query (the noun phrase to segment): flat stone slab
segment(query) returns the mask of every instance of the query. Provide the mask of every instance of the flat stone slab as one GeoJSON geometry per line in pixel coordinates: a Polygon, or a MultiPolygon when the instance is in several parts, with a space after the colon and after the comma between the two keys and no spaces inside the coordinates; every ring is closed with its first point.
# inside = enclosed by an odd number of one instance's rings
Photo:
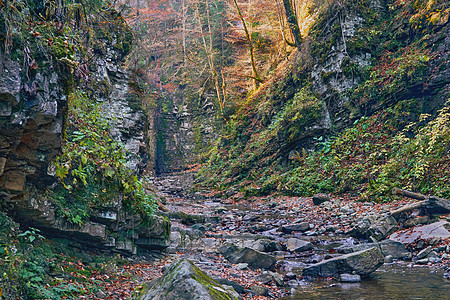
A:
{"type": "Polygon", "coordinates": [[[383,255],[386,256],[391,255],[395,259],[401,258],[405,256],[409,252],[403,244],[399,242],[391,240],[385,240],[378,243],[371,243],[361,244],[349,246],[343,246],[336,248],[337,252],[346,254],[359,251],[368,249],[372,247],[379,247],[383,255]]]}
{"type": "Polygon", "coordinates": [[[422,239],[441,238],[443,239],[450,238],[450,231],[446,228],[450,228],[450,223],[446,221],[440,221],[438,222],[422,226],[412,228],[405,231],[397,232],[391,235],[389,239],[395,241],[400,242],[405,244],[407,243],[411,243],[418,239],[422,239]]]}
{"type": "Polygon", "coordinates": [[[362,276],[370,274],[380,267],[384,262],[384,257],[378,247],[371,247],[373,248],[352,253],[326,260],[308,267],[303,270],[303,276],[309,278],[316,278],[337,277],[341,274],[356,274],[362,276]]]}

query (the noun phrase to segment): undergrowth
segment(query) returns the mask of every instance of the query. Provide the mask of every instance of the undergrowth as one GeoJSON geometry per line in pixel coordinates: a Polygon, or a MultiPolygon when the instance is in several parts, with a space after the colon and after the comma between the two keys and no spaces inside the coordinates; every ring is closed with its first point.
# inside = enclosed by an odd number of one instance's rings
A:
{"type": "Polygon", "coordinates": [[[83,92],[77,91],[69,95],[68,102],[68,112],[65,136],[62,153],[57,157],[53,165],[54,173],[61,183],[59,188],[48,192],[58,208],[58,213],[63,216],[71,223],[80,225],[89,219],[92,208],[114,206],[121,201],[126,209],[145,214],[152,215],[156,208],[154,198],[145,191],[143,179],[139,179],[137,174],[127,166],[127,152],[122,143],[114,140],[111,135],[110,120],[106,116],[101,104],[94,99],[90,99],[83,92]]]}

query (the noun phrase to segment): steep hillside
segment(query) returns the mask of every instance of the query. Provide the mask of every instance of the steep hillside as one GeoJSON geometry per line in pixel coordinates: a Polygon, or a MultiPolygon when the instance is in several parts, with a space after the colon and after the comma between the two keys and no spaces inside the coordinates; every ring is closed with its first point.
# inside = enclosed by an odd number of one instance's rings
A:
{"type": "Polygon", "coordinates": [[[349,1],[316,2],[315,10],[317,17],[307,36],[303,38],[301,49],[293,53],[286,64],[278,68],[276,74],[255,92],[229,121],[223,134],[216,142],[200,175],[200,185],[219,190],[226,196],[237,194],[247,196],[278,192],[305,196],[320,192],[350,193],[366,197],[376,196],[377,200],[385,199],[394,185],[426,193],[449,196],[449,154],[450,134],[448,106],[450,77],[449,52],[449,4],[445,1],[349,1]]]}

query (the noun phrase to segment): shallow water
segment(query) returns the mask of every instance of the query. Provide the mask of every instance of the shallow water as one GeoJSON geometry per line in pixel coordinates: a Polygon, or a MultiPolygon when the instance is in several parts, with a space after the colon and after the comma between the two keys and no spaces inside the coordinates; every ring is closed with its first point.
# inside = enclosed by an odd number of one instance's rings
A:
{"type": "Polygon", "coordinates": [[[291,297],[282,298],[286,300],[301,299],[365,299],[369,300],[374,299],[442,299],[450,300],[450,280],[444,279],[442,269],[432,269],[427,267],[411,268],[404,264],[393,264],[383,266],[368,278],[359,283],[334,283],[330,281],[326,282],[302,282],[291,297]]]}

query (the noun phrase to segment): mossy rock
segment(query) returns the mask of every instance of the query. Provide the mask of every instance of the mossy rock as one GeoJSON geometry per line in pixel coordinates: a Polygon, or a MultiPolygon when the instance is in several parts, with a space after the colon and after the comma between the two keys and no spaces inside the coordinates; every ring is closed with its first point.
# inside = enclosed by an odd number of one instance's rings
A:
{"type": "Polygon", "coordinates": [[[133,299],[144,300],[182,300],[184,299],[189,300],[193,299],[206,300],[227,300],[238,299],[239,296],[233,288],[221,285],[202,271],[190,261],[186,259],[181,259],[173,262],[164,273],[163,276],[145,284],[139,292],[135,292],[133,299]]]}

